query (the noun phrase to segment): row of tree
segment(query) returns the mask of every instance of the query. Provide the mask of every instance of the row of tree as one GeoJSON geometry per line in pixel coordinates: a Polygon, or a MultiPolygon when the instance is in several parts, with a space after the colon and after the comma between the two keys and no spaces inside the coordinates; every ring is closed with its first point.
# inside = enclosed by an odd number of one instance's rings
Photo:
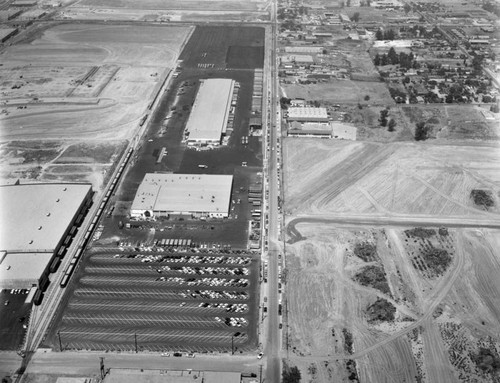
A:
{"type": "Polygon", "coordinates": [[[388,52],[389,53],[380,55],[378,52],[375,56],[373,61],[375,66],[394,65],[399,65],[403,68],[409,69],[412,68],[417,68],[420,66],[417,62],[413,53],[411,52],[408,54],[404,52],[396,53],[394,47],[391,47],[388,52]]]}
{"type": "Polygon", "coordinates": [[[375,36],[377,40],[395,40],[397,36],[393,29],[390,29],[386,31],[383,31],[382,29],[378,29],[375,35],[375,36]]]}

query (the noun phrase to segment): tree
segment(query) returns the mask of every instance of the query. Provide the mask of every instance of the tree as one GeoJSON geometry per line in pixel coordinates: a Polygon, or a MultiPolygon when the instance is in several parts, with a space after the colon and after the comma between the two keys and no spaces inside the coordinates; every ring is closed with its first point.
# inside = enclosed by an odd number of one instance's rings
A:
{"type": "Polygon", "coordinates": [[[369,101],[370,100],[370,96],[369,95],[365,95],[364,99],[365,101],[369,101]]]}
{"type": "Polygon", "coordinates": [[[404,8],[403,6],[405,14],[407,14],[411,11],[412,7],[409,4],[405,3],[404,8]]]}
{"type": "Polygon", "coordinates": [[[354,22],[358,22],[360,18],[360,13],[358,12],[356,12],[352,15],[351,20],[354,22]]]}
{"type": "Polygon", "coordinates": [[[381,56],[377,53],[374,58],[374,64],[375,66],[379,66],[381,61],[380,57],[381,56]]]}
{"type": "Polygon", "coordinates": [[[381,29],[380,29],[376,32],[375,36],[377,40],[382,40],[384,39],[384,35],[381,29]]]}
{"type": "Polygon", "coordinates": [[[386,54],[384,53],[381,57],[380,61],[380,65],[382,65],[382,66],[390,64],[390,63],[386,54]]]}
{"type": "Polygon", "coordinates": [[[350,7],[351,5],[351,0],[346,0],[346,7],[350,7]]]}
{"type": "Polygon", "coordinates": [[[395,131],[396,122],[392,117],[389,121],[388,126],[388,131],[391,132],[395,131]]]}
{"type": "Polygon", "coordinates": [[[427,139],[429,133],[430,127],[425,124],[425,122],[420,122],[416,124],[415,134],[414,137],[416,141],[422,141],[427,139]]]}
{"type": "Polygon", "coordinates": [[[391,47],[388,52],[387,57],[390,64],[395,65],[399,63],[399,58],[394,48],[395,47],[391,47]]]}
{"type": "Polygon", "coordinates": [[[409,76],[407,76],[403,79],[403,83],[405,84],[409,84],[411,81],[409,76]]]}
{"type": "Polygon", "coordinates": [[[387,40],[394,40],[396,36],[394,30],[390,29],[385,33],[384,34],[384,39],[387,40]]]}
{"type": "Polygon", "coordinates": [[[381,111],[380,114],[379,122],[382,127],[383,127],[387,126],[388,120],[387,121],[387,117],[389,113],[390,112],[386,109],[385,109],[381,111]]]}

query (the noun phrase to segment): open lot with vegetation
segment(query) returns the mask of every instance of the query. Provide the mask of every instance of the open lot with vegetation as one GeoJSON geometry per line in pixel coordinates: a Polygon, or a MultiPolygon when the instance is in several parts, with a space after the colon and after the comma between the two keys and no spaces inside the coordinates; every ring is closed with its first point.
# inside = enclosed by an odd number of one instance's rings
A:
{"type": "Polygon", "coordinates": [[[495,381],[500,340],[496,329],[500,325],[497,306],[491,299],[500,292],[500,285],[494,275],[500,271],[500,263],[496,254],[499,230],[431,229],[432,234],[425,238],[413,236],[410,229],[350,227],[318,221],[293,224],[304,239],[287,246],[286,286],[288,330],[285,336],[290,363],[299,367],[303,379],[310,382],[347,381],[354,380],[376,382],[390,381],[396,377],[398,381],[418,382],[495,381]],[[430,246],[444,250],[452,258],[446,269],[437,275],[428,272],[433,263],[419,255],[430,246]],[[385,274],[378,274],[390,289],[385,292],[361,281],[357,276],[368,268],[385,269],[385,274]],[[378,260],[366,262],[354,255],[359,240],[376,244],[378,260]]]}
{"type": "Polygon", "coordinates": [[[368,96],[369,103],[373,105],[382,105],[386,106],[395,104],[390,95],[386,85],[382,82],[354,81],[346,79],[334,79],[322,82],[315,84],[288,84],[282,85],[287,98],[303,98],[309,101],[318,100],[325,104],[351,104],[366,103],[365,98],[368,96]]]}
{"type": "Polygon", "coordinates": [[[496,362],[500,346],[498,310],[492,299],[500,290],[493,270],[499,270],[498,251],[499,229],[458,229],[453,227],[481,226],[498,228],[500,224],[499,204],[500,166],[497,145],[476,141],[474,146],[405,143],[343,142],[323,140],[286,138],[282,147],[286,164],[284,178],[286,229],[286,318],[288,325],[284,338],[290,356],[289,363],[299,367],[303,378],[310,382],[347,381],[383,382],[392,380],[418,382],[495,381],[498,372],[496,362]],[[424,227],[425,220],[442,223],[442,227],[424,227]],[[405,222],[415,222],[419,226],[407,228],[405,222]]]}

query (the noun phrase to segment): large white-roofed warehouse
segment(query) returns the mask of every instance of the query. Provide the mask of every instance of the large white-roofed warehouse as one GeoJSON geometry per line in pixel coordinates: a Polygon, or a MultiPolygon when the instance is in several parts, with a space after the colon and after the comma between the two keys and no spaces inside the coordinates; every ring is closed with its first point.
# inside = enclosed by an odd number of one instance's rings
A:
{"type": "Polygon", "coordinates": [[[329,117],[326,108],[318,107],[290,107],[287,111],[287,117],[288,121],[311,122],[329,122],[329,117]]]}
{"type": "Polygon", "coordinates": [[[198,217],[225,218],[229,216],[229,212],[233,179],[232,175],[181,174],[180,174],[147,173],[138,189],[131,208],[131,216],[138,218],[148,218],[158,216],[182,215],[198,217]]]}
{"type": "Polygon", "coordinates": [[[230,79],[206,79],[201,81],[186,127],[188,135],[187,141],[188,145],[220,145],[222,136],[225,135],[231,106],[232,97],[234,89],[235,81],[230,79]]]}
{"type": "Polygon", "coordinates": [[[0,288],[7,288],[16,289],[36,287],[44,290],[48,281],[48,274],[58,266],[57,259],[61,259],[70,243],[92,202],[92,188],[90,184],[17,184],[0,186],[0,205],[2,210],[0,220],[0,288]]]}

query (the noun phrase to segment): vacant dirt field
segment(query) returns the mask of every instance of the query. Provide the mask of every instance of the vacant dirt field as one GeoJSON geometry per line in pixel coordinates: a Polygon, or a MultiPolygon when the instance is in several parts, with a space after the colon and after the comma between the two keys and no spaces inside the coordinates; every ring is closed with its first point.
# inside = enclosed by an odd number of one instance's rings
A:
{"type": "Polygon", "coordinates": [[[334,213],[355,214],[372,214],[397,217],[417,215],[463,217],[477,217],[499,221],[500,161],[497,146],[478,147],[419,145],[408,143],[379,144],[373,143],[353,143],[308,139],[285,139],[284,156],[288,165],[285,169],[285,210],[287,214],[330,214],[334,213]],[[470,196],[473,189],[488,190],[494,195],[495,206],[486,211],[474,205],[470,196]]]}
{"type": "Polygon", "coordinates": [[[208,0],[189,0],[180,2],[175,0],[144,0],[139,3],[132,0],[107,0],[103,1],[91,0],[81,0],[74,4],[79,7],[104,8],[111,9],[116,8],[133,9],[137,8],[147,10],[186,10],[197,11],[201,9],[209,8],[209,10],[240,10],[244,11],[253,10],[257,10],[260,4],[265,2],[225,0],[214,1],[208,0]]]}
{"type": "Polygon", "coordinates": [[[1,100],[6,111],[0,118],[2,140],[25,139],[52,139],[89,137],[112,140],[130,138],[137,128],[140,119],[146,111],[149,104],[177,59],[181,47],[191,28],[185,27],[97,25],[78,24],[74,25],[61,24],[48,29],[41,36],[30,43],[15,45],[7,49],[3,56],[3,70],[0,78],[1,100]]]}
{"type": "Polygon", "coordinates": [[[88,182],[92,183],[94,190],[100,190],[110,175],[109,172],[126,147],[126,141],[109,141],[105,142],[86,140],[82,142],[74,142],[68,143],[60,141],[17,141],[1,144],[0,149],[1,158],[0,163],[1,172],[0,179],[3,183],[12,183],[19,179],[25,182],[36,181],[40,182],[49,181],[88,182]]]}
{"type": "Polygon", "coordinates": [[[108,0],[104,1],[86,0],[79,0],[58,14],[58,19],[93,20],[124,20],[157,21],[161,22],[170,21],[208,21],[238,21],[245,20],[249,21],[264,20],[269,20],[269,1],[252,1],[222,0],[214,1],[208,0],[168,1],[148,0],[139,2],[128,0],[108,0]]]}
{"type": "Polygon", "coordinates": [[[303,98],[309,101],[317,100],[326,103],[338,104],[353,103],[365,103],[364,96],[369,96],[370,100],[370,104],[388,106],[395,104],[391,97],[385,84],[381,82],[353,81],[348,80],[330,80],[325,83],[303,85],[299,84],[288,84],[282,85],[287,98],[303,98]]]}
{"type": "Polygon", "coordinates": [[[482,369],[473,361],[481,346],[495,355],[500,345],[498,305],[493,304],[492,297],[500,292],[500,286],[494,274],[500,272],[500,264],[495,254],[499,232],[491,230],[447,230],[429,229],[425,238],[417,237],[423,233],[410,229],[378,229],[341,227],[323,222],[313,223],[300,223],[295,227],[305,239],[287,246],[287,299],[286,303],[288,323],[285,339],[291,363],[300,367],[304,381],[329,382],[334,376],[339,381],[380,382],[453,382],[475,378],[482,382],[493,382],[493,375],[482,369]],[[420,254],[429,243],[438,248],[445,249],[451,256],[451,263],[438,275],[431,275],[422,270],[433,265],[427,261],[422,262],[423,269],[415,264],[415,254],[420,254]],[[391,293],[384,293],[368,285],[362,285],[353,277],[368,266],[376,266],[384,271],[391,293]],[[370,243],[377,249],[374,258],[366,261],[355,255],[356,244],[362,242],[370,243]],[[385,317],[383,306],[396,311],[392,320],[385,317]],[[380,319],[373,319],[374,309],[380,319]],[[478,249],[483,256],[477,258],[478,249]]]}

